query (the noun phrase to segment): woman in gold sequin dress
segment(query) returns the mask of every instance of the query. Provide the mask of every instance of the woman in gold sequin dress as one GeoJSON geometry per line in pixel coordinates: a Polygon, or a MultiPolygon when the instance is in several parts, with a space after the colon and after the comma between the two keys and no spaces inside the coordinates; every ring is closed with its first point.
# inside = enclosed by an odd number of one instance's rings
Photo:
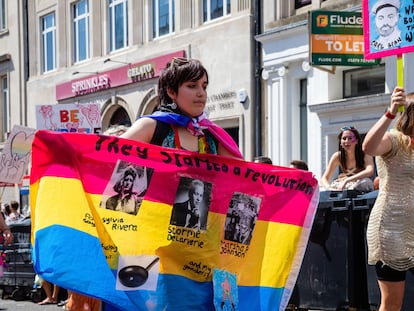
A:
{"type": "Polygon", "coordinates": [[[377,278],[381,293],[381,303],[379,311],[387,311],[400,310],[403,302],[406,272],[410,270],[414,273],[414,152],[413,148],[414,126],[414,93],[406,96],[402,88],[396,87],[392,93],[390,106],[387,111],[376,123],[367,134],[363,144],[363,150],[368,154],[375,156],[380,180],[379,187],[379,193],[369,219],[367,231],[368,253],[368,263],[376,266],[377,278]],[[396,115],[400,106],[405,106],[404,110],[396,121],[394,128],[388,131],[388,129],[396,115]]]}

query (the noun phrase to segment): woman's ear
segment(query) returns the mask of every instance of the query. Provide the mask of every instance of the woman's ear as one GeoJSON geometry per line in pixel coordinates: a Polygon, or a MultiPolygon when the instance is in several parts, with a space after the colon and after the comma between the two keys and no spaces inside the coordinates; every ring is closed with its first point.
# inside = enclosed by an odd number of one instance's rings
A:
{"type": "Polygon", "coordinates": [[[176,93],[172,88],[168,87],[167,90],[167,94],[173,101],[174,102],[175,102],[176,94],[176,93]]]}

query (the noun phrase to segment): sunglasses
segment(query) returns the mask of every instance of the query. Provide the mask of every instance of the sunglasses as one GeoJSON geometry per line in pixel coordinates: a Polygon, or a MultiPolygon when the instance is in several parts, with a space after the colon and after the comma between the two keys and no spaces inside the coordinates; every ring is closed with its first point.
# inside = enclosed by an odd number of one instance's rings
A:
{"type": "Polygon", "coordinates": [[[179,66],[189,63],[190,59],[189,58],[179,57],[173,57],[171,61],[170,60],[170,65],[171,67],[177,65],[175,66],[179,66]]]}
{"type": "Polygon", "coordinates": [[[342,131],[352,130],[355,130],[355,127],[353,126],[345,126],[340,129],[342,131]]]}

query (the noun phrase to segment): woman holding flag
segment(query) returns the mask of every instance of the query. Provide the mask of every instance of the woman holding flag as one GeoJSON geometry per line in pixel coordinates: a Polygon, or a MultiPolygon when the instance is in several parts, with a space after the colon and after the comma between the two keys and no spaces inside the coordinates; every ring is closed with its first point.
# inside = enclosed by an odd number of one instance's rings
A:
{"type": "Polygon", "coordinates": [[[120,137],[132,139],[166,147],[183,149],[195,152],[214,154],[240,158],[242,157],[237,145],[226,131],[207,119],[204,111],[207,99],[208,73],[200,61],[194,59],[178,58],[173,58],[161,74],[158,84],[158,93],[160,102],[158,111],[140,118],[120,137]]]}

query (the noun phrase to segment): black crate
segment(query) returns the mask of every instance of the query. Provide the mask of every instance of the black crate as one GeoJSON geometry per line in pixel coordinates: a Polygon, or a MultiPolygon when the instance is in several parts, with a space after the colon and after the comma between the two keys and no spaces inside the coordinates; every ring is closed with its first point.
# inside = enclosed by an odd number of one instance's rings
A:
{"type": "Polygon", "coordinates": [[[331,191],[327,190],[329,191],[321,191],[320,194],[318,208],[328,208],[334,210],[340,211],[341,210],[348,210],[352,202],[351,199],[354,195],[355,192],[350,190],[340,191],[331,191]]]}
{"type": "Polygon", "coordinates": [[[345,191],[321,191],[318,207],[294,293],[291,299],[291,304],[305,310],[311,309],[330,310],[369,310],[366,270],[364,227],[368,212],[367,206],[372,206],[378,192],[362,195],[353,189],[345,191]]]}
{"type": "Polygon", "coordinates": [[[378,194],[378,190],[374,191],[359,195],[356,197],[352,199],[352,206],[354,210],[365,209],[371,209],[373,206],[376,200],[378,194]]]}
{"type": "Polygon", "coordinates": [[[298,277],[294,294],[291,299],[291,303],[299,308],[310,309],[336,310],[341,307],[349,305],[348,272],[348,221],[347,219],[348,211],[344,210],[334,211],[332,204],[331,207],[318,207],[307,247],[298,277]]]}

